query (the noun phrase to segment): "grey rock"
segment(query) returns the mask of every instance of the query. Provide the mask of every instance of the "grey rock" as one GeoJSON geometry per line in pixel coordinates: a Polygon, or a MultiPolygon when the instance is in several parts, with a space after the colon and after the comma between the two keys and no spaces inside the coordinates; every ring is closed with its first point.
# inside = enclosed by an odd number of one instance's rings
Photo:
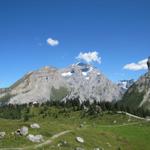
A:
{"type": "Polygon", "coordinates": [[[4,138],[6,134],[5,132],[0,132],[0,139],[4,138]]]}
{"type": "Polygon", "coordinates": [[[28,127],[24,126],[20,129],[20,135],[24,135],[24,136],[28,134],[28,127]]]}
{"type": "Polygon", "coordinates": [[[40,125],[36,123],[34,123],[29,126],[32,128],[40,128],[40,125]]]}
{"type": "Polygon", "coordinates": [[[27,137],[27,139],[31,141],[37,143],[45,141],[43,140],[43,136],[41,135],[35,135],[29,134],[27,137]]]}
{"type": "Polygon", "coordinates": [[[115,120],[112,122],[115,124],[118,122],[115,120]]]}
{"type": "Polygon", "coordinates": [[[76,147],[75,150],[85,150],[85,149],[80,147],[76,147]]]}
{"type": "Polygon", "coordinates": [[[84,139],[80,137],[76,137],[76,141],[80,143],[84,143],[84,139]]]}

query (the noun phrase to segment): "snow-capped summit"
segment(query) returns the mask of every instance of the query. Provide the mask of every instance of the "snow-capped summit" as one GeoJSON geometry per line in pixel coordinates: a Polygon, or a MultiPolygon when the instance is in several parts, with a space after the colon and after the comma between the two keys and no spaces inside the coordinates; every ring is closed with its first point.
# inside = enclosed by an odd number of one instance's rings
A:
{"type": "Polygon", "coordinates": [[[134,79],[129,79],[131,80],[120,80],[117,85],[123,89],[125,91],[135,82],[134,79]]]}

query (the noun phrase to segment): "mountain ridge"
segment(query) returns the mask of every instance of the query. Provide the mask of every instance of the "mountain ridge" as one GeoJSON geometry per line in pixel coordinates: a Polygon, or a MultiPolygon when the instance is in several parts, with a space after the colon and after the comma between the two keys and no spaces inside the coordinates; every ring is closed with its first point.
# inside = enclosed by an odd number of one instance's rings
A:
{"type": "Polygon", "coordinates": [[[8,102],[6,103],[15,104],[20,104],[34,102],[36,101],[40,103],[50,100],[52,100],[52,97],[57,97],[59,98],[54,100],[59,100],[74,99],[78,97],[81,102],[87,100],[88,98],[91,102],[95,100],[98,101],[108,101],[119,100],[121,97],[121,91],[119,87],[111,81],[106,78],[98,69],[89,64],[81,63],[76,63],[78,64],[73,64],[69,66],[66,68],[59,69],[52,67],[47,66],[42,68],[35,71],[30,72],[26,74],[20,79],[12,85],[6,90],[0,90],[0,101],[5,96],[10,95],[10,99],[6,101],[8,102]]]}

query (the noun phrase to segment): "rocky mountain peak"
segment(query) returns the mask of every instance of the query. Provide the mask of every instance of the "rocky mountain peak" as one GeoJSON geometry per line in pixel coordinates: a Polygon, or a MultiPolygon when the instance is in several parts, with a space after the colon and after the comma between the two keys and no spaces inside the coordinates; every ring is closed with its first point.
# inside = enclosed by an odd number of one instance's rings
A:
{"type": "Polygon", "coordinates": [[[135,82],[134,79],[129,79],[131,80],[120,80],[117,84],[118,86],[122,88],[123,92],[124,92],[135,82]]]}
{"type": "Polygon", "coordinates": [[[65,101],[68,99],[73,99],[78,97],[81,102],[85,101],[86,100],[90,100],[91,102],[95,100],[98,101],[111,101],[120,99],[121,95],[121,90],[117,85],[113,83],[109,80],[97,69],[91,65],[89,64],[81,63],[77,63],[65,68],[59,69],[55,69],[57,68],[47,66],[39,69],[40,70],[32,71],[31,73],[27,74],[22,78],[15,83],[9,88],[10,90],[5,92],[5,91],[1,94],[0,95],[0,101],[5,97],[3,96],[9,95],[7,102],[13,104],[21,104],[25,103],[36,102],[34,101],[41,103],[50,100],[61,100],[65,101]]]}

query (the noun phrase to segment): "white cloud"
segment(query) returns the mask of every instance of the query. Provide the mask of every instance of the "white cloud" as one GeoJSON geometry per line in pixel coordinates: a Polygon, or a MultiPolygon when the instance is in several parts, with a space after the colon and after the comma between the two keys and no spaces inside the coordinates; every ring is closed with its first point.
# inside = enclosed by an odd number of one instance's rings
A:
{"type": "Polygon", "coordinates": [[[101,57],[100,57],[98,52],[94,51],[93,52],[89,52],[85,53],[80,52],[79,55],[75,58],[81,60],[82,60],[88,63],[95,62],[101,63],[101,57]]]}
{"type": "Polygon", "coordinates": [[[51,38],[48,38],[47,41],[48,45],[53,46],[57,46],[59,43],[59,41],[51,38]]]}
{"type": "Polygon", "coordinates": [[[147,65],[147,60],[149,59],[145,59],[140,61],[136,63],[134,63],[126,64],[123,68],[123,69],[135,71],[142,70],[144,70],[148,68],[147,65]]]}

